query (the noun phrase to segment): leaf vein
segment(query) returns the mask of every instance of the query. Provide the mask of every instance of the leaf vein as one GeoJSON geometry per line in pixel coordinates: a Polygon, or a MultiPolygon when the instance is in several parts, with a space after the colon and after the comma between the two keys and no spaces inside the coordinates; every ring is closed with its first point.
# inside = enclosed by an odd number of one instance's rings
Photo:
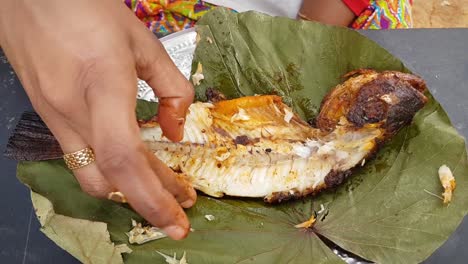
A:
{"type": "Polygon", "coordinates": [[[252,255],[250,255],[242,259],[238,260],[238,261],[234,263],[237,264],[244,262],[249,259],[255,257],[272,252],[273,252],[283,247],[291,242],[294,238],[292,238],[285,243],[280,245],[280,246],[264,251],[262,251],[256,254],[252,255]]]}

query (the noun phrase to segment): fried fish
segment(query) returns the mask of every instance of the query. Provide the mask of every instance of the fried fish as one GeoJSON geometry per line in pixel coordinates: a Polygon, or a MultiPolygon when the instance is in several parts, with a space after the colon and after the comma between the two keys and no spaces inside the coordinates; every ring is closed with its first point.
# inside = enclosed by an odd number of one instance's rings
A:
{"type": "Polygon", "coordinates": [[[151,121],[141,124],[141,137],[155,155],[175,171],[185,175],[195,188],[211,196],[263,197],[265,202],[273,203],[301,197],[341,184],[351,173],[351,169],[364,164],[383,142],[391,138],[402,128],[410,123],[414,116],[428,101],[424,94],[426,86],[422,79],[412,74],[390,71],[378,72],[371,70],[357,70],[346,75],[347,80],[332,89],[324,99],[314,128],[296,115],[290,107],[283,103],[280,97],[273,95],[249,96],[231,100],[227,100],[211,92],[212,102],[207,103],[197,102],[191,105],[186,119],[183,140],[177,143],[171,142],[164,137],[157,122],[151,121]]]}

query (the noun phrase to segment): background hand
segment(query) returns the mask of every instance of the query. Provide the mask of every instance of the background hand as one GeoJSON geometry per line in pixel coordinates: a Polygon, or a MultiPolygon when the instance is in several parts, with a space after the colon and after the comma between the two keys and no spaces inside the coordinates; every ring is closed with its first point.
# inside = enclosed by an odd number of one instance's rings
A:
{"type": "Polygon", "coordinates": [[[327,24],[347,27],[353,22],[356,17],[352,10],[348,8],[346,4],[341,0],[303,0],[301,8],[298,15],[301,19],[312,20],[327,24]]]}

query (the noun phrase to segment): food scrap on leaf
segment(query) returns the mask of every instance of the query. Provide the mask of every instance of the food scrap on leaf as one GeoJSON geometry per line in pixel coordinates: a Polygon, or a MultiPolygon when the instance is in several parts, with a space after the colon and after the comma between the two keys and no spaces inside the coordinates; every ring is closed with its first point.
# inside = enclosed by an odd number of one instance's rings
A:
{"type": "Polygon", "coordinates": [[[215,216],[211,215],[206,215],[204,216],[207,221],[211,221],[215,220],[215,216]]]}
{"type": "Polygon", "coordinates": [[[182,258],[179,260],[177,260],[177,256],[175,252],[173,257],[172,257],[161,252],[157,251],[155,251],[159,254],[164,257],[167,264],[188,264],[187,260],[186,259],[186,252],[184,251],[182,258]]]}
{"type": "Polygon", "coordinates": [[[449,167],[445,165],[443,165],[439,168],[438,172],[440,181],[444,189],[444,192],[442,193],[443,199],[444,204],[447,204],[451,202],[453,193],[455,188],[456,188],[456,184],[455,179],[449,167]]]}
{"type": "Polygon", "coordinates": [[[205,79],[204,78],[202,64],[200,63],[198,63],[197,69],[195,73],[195,74],[192,75],[192,79],[193,85],[197,86],[200,85],[201,80],[205,79]]]}
{"type": "Polygon", "coordinates": [[[155,227],[149,226],[145,226],[143,227],[141,223],[137,223],[136,221],[132,219],[132,227],[134,228],[125,234],[129,237],[129,243],[132,244],[143,244],[150,241],[156,240],[167,237],[167,235],[160,229],[155,227]]]}
{"type": "Polygon", "coordinates": [[[310,219],[302,223],[298,224],[293,227],[297,228],[312,228],[314,224],[316,221],[316,219],[314,215],[312,215],[310,219]]]}

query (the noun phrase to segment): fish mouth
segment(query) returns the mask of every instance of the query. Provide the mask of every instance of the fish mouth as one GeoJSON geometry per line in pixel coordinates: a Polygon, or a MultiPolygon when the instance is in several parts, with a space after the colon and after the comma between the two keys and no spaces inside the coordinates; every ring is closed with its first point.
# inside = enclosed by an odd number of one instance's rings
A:
{"type": "Polygon", "coordinates": [[[427,88],[423,80],[415,75],[392,71],[379,72],[367,69],[360,69],[344,75],[345,80],[330,91],[323,100],[314,127],[303,121],[279,96],[273,95],[250,96],[229,100],[216,90],[208,89],[207,96],[212,102],[204,103],[198,102],[191,105],[185,124],[184,139],[179,143],[172,143],[164,137],[157,123],[153,120],[141,124],[142,138],[158,158],[187,177],[196,189],[215,197],[226,195],[240,197],[261,197],[266,203],[277,203],[319,193],[320,191],[338,186],[352,174],[353,169],[362,166],[375,155],[381,145],[390,139],[404,127],[410,124],[414,116],[426,103],[427,99],[424,93],[427,88]]]}

